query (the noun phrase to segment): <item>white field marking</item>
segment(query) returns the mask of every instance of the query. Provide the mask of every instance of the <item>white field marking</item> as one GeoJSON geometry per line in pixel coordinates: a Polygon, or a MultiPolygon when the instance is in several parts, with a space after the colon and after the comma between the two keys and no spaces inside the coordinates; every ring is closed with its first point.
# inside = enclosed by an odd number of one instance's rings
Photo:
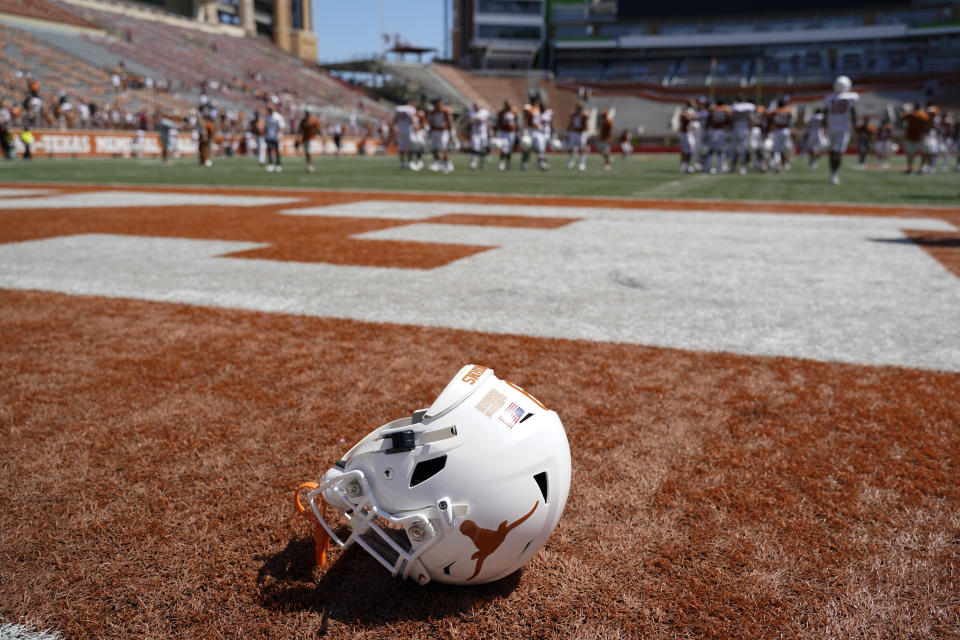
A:
{"type": "Polygon", "coordinates": [[[242,207],[287,204],[302,200],[296,197],[231,195],[217,194],[126,191],[100,191],[97,192],[53,194],[29,199],[8,199],[0,198],[0,209],[14,210],[64,208],[99,208],[170,206],[233,206],[242,207]]]}
{"type": "Polygon", "coordinates": [[[201,305],[536,336],[620,342],[687,349],[960,371],[960,281],[924,250],[906,241],[901,229],[954,230],[942,220],[847,216],[635,211],[618,209],[384,202],[335,207],[338,216],[350,215],[411,216],[411,224],[358,235],[360,239],[413,241],[426,243],[445,242],[496,247],[439,268],[426,270],[315,264],[216,257],[262,244],[106,235],[82,235],[0,245],[0,287],[189,303],[201,305]],[[444,213],[499,214],[582,218],[558,229],[525,229],[418,222],[424,216],[444,213]]]}
{"type": "Polygon", "coordinates": [[[30,626],[26,626],[18,624],[5,622],[0,622],[0,640],[62,640],[62,636],[58,631],[52,630],[38,630],[30,626]]]}
{"type": "Polygon", "coordinates": [[[645,189],[634,190],[630,196],[639,197],[652,198],[674,196],[679,193],[689,190],[691,187],[712,177],[710,174],[700,173],[691,177],[680,178],[673,180],[645,189]]]}
{"type": "Polygon", "coordinates": [[[32,196],[48,194],[54,192],[49,189],[33,189],[11,188],[0,188],[0,198],[6,198],[26,196],[32,196]]]}

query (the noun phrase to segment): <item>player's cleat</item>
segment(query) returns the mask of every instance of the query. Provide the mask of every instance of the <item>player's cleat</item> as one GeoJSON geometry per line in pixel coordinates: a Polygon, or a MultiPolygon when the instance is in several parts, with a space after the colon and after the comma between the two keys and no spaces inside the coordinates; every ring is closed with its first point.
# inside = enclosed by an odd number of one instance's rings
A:
{"type": "Polygon", "coordinates": [[[580,163],[578,169],[581,171],[585,171],[586,167],[586,164],[584,163],[580,163]]]}
{"type": "Polygon", "coordinates": [[[839,185],[840,184],[840,180],[837,174],[833,173],[831,175],[829,180],[831,184],[835,185],[839,185]]]}
{"type": "Polygon", "coordinates": [[[266,169],[268,172],[272,172],[275,170],[274,165],[268,165],[267,164],[266,169]]]}

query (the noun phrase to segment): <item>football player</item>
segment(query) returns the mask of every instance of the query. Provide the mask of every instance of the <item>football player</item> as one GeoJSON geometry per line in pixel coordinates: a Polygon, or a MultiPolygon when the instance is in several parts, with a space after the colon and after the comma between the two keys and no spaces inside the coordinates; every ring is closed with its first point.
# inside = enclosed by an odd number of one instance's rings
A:
{"type": "Polygon", "coordinates": [[[842,75],[837,77],[834,83],[834,93],[825,98],[825,107],[827,115],[827,123],[830,141],[830,167],[831,171],[830,182],[835,185],[839,184],[838,172],[841,165],[843,155],[849,143],[851,135],[856,125],[856,111],[855,106],[860,97],[858,93],[851,91],[852,83],[848,77],[842,75]]]}
{"type": "Polygon", "coordinates": [[[866,158],[869,152],[873,151],[876,140],[877,132],[876,127],[871,124],[869,117],[864,117],[856,130],[859,158],[858,169],[864,169],[866,165],[866,158]]]}
{"type": "Polygon", "coordinates": [[[484,168],[486,156],[489,152],[489,140],[490,114],[489,110],[475,103],[468,115],[468,125],[470,133],[470,169],[484,168]]]}
{"type": "Polygon", "coordinates": [[[904,147],[907,158],[907,167],[905,173],[909,175],[913,173],[914,158],[918,155],[922,155],[921,164],[921,172],[923,172],[927,162],[927,158],[923,148],[923,142],[930,125],[930,115],[917,103],[912,109],[903,114],[900,118],[904,121],[905,133],[904,147]]]}
{"type": "Polygon", "coordinates": [[[825,129],[826,121],[824,110],[819,107],[809,119],[806,140],[806,149],[809,159],[809,167],[811,171],[816,170],[820,157],[829,144],[825,129]]]}
{"type": "Polygon", "coordinates": [[[749,161],[750,149],[751,123],[757,106],[740,94],[731,106],[732,116],[732,143],[731,154],[732,158],[731,171],[738,171],[742,174],[746,173],[749,161]]]}
{"type": "Polygon", "coordinates": [[[709,111],[708,121],[707,140],[708,151],[705,160],[705,171],[714,174],[725,171],[725,157],[728,146],[728,142],[732,119],[732,108],[725,104],[723,100],[719,100],[709,111]],[[717,166],[713,166],[713,158],[715,154],[717,166]]]}
{"type": "Polygon", "coordinates": [[[314,171],[314,166],[312,165],[311,146],[312,141],[319,131],[321,127],[320,123],[309,108],[304,110],[304,114],[299,124],[299,130],[306,161],[306,169],[309,173],[314,171]]]}
{"type": "Polygon", "coordinates": [[[572,169],[575,165],[574,154],[577,153],[577,161],[578,167],[581,171],[586,169],[586,158],[588,149],[587,144],[587,133],[589,114],[582,102],[577,101],[573,111],[570,116],[568,127],[568,140],[569,158],[567,164],[567,169],[572,169]]]}
{"type": "Polygon", "coordinates": [[[537,167],[543,171],[547,168],[545,159],[546,141],[543,129],[541,103],[535,98],[531,103],[524,105],[523,114],[524,134],[530,137],[529,146],[524,146],[522,153],[521,170],[526,170],[531,151],[537,154],[537,167]]]}
{"type": "Polygon", "coordinates": [[[503,171],[509,169],[511,156],[516,143],[516,137],[518,125],[516,111],[506,99],[503,106],[497,115],[497,123],[496,127],[500,141],[500,155],[499,170],[503,171]]]}
{"type": "Polygon", "coordinates": [[[609,109],[605,109],[600,112],[599,133],[599,149],[604,160],[603,169],[607,170],[611,169],[611,159],[610,154],[614,124],[613,116],[609,109]]]}
{"type": "Polygon", "coordinates": [[[693,173],[697,170],[694,165],[697,149],[697,135],[694,127],[698,124],[697,112],[692,101],[688,101],[685,107],[681,112],[679,118],[680,148],[681,146],[681,163],[680,168],[682,173],[693,173]]]}
{"type": "Polygon", "coordinates": [[[889,159],[893,152],[893,127],[891,122],[885,119],[881,124],[878,130],[875,148],[877,159],[883,169],[889,168],[889,159]]]}
{"type": "Polygon", "coordinates": [[[773,164],[775,171],[790,170],[790,160],[794,147],[791,127],[793,122],[794,114],[792,108],[788,106],[789,98],[783,97],[778,100],[776,108],[769,114],[770,128],[772,139],[773,164]]]}
{"type": "Polygon", "coordinates": [[[413,148],[413,140],[417,110],[411,101],[396,107],[394,111],[393,126],[393,132],[396,142],[401,169],[409,168],[414,169],[413,148]]]}
{"type": "Polygon", "coordinates": [[[443,104],[441,98],[437,97],[433,101],[432,109],[427,113],[427,120],[430,127],[431,146],[435,161],[430,166],[431,171],[442,171],[447,174],[455,170],[449,154],[450,133],[453,128],[453,119],[450,109],[443,104]]]}

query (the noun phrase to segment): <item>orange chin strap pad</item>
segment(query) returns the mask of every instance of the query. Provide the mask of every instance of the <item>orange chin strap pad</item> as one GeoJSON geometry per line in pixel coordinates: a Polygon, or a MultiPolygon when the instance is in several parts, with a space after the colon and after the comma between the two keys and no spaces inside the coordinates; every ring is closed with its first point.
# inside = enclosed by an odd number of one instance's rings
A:
{"type": "MultiPolygon", "coordinates": [[[[302,490],[307,489],[311,491],[319,487],[318,483],[312,482],[304,482],[295,490],[295,504],[298,511],[303,517],[314,524],[314,533],[316,560],[318,567],[324,567],[327,562],[327,553],[330,541],[328,534],[319,521],[313,511],[304,506],[300,499],[300,494],[302,490]]],[[[322,503],[322,514],[325,519],[327,515],[327,505],[321,494],[320,498],[322,503]]]]}

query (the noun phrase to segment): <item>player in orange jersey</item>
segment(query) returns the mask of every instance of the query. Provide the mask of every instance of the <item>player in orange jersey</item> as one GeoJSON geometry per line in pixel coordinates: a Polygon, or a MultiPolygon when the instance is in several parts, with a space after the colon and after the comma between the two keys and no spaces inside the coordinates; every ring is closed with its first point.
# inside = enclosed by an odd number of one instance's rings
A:
{"type": "Polygon", "coordinates": [[[604,160],[603,169],[608,170],[612,167],[610,153],[611,149],[614,124],[613,114],[609,110],[605,109],[600,112],[599,123],[599,143],[598,148],[604,160]]]}
{"type": "Polygon", "coordinates": [[[907,160],[907,167],[905,173],[909,175],[913,173],[914,160],[917,155],[921,155],[921,169],[926,166],[927,158],[923,151],[923,140],[931,124],[929,115],[918,102],[912,110],[901,116],[905,129],[905,138],[904,143],[907,160]]]}
{"type": "Polygon", "coordinates": [[[312,114],[310,109],[305,109],[303,117],[299,124],[299,130],[306,161],[306,169],[309,173],[314,171],[314,167],[312,163],[311,148],[312,142],[321,129],[321,125],[318,119],[312,114]]]}
{"type": "Polygon", "coordinates": [[[499,170],[503,171],[510,168],[510,163],[511,155],[516,144],[516,140],[518,125],[518,119],[516,111],[509,102],[505,100],[503,106],[496,116],[496,127],[500,144],[500,155],[499,170]]]}

